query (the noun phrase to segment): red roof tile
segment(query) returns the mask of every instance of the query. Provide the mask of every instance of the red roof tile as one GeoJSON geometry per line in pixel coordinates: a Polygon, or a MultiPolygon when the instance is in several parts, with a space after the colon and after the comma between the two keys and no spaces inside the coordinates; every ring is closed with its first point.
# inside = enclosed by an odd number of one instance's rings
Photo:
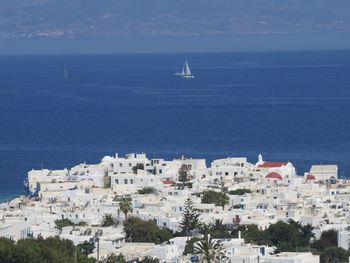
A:
{"type": "Polygon", "coordinates": [[[165,180],[161,182],[164,184],[171,185],[177,183],[175,181],[171,180],[165,180]]]}

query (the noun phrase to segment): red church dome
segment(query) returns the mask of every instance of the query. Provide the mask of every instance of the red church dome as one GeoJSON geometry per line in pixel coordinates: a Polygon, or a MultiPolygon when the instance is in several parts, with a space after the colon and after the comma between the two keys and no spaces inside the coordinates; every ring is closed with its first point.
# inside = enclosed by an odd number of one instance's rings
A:
{"type": "Polygon", "coordinates": [[[315,176],[311,174],[309,174],[308,176],[307,174],[306,180],[316,180],[315,176]]]}
{"type": "Polygon", "coordinates": [[[265,178],[269,179],[273,179],[282,180],[282,176],[279,174],[275,172],[272,172],[268,174],[265,178]]]}

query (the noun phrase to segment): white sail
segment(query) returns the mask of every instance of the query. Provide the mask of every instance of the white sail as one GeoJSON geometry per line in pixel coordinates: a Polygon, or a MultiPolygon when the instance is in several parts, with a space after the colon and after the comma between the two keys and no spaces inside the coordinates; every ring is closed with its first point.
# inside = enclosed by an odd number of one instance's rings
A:
{"type": "Polygon", "coordinates": [[[185,66],[186,68],[185,63],[182,68],[181,74],[182,76],[185,75],[185,66]]]}
{"type": "Polygon", "coordinates": [[[191,73],[187,60],[185,62],[185,75],[191,75],[191,73]]]}

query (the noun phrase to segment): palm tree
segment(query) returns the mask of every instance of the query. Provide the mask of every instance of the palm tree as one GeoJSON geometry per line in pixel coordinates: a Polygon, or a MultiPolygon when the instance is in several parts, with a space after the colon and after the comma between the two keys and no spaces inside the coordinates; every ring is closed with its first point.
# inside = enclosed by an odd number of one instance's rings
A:
{"type": "Polygon", "coordinates": [[[202,256],[200,262],[203,263],[216,263],[231,262],[229,258],[227,258],[222,250],[223,250],[221,243],[219,241],[215,241],[211,238],[210,234],[206,234],[202,240],[195,244],[195,253],[201,254],[202,256]]]}
{"type": "Polygon", "coordinates": [[[223,220],[219,219],[217,219],[213,220],[210,224],[212,232],[213,231],[221,232],[225,232],[226,231],[226,227],[223,223],[223,220]]]}
{"type": "Polygon", "coordinates": [[[118,220],[112,215],[111,214],[108,214],[104,215],[104,216],[102,220],[101,226],[104,227],[114,226],[118,224],[118,220]]]}
{"type": "Polygon", "coordinates": [[[125,220],[127,220],[127,217],[128,213],[133,211],[132,204],[130,200],[131,199],[122,198],[121,202],[119,204],[120,210],[124,213],[125,217],[125,220]]]}
{"type": "Polygon", "coordinates": [[[211,233],[212,229],[211,225],[210,224],[200,223],[198,227],[199,233],[205,236],[211,233]]]}

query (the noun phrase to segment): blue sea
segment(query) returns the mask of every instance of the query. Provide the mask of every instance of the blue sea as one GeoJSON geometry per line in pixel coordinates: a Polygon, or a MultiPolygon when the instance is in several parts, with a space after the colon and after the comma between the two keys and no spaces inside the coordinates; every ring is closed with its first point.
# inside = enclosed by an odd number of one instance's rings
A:
{"type": "Polygon", "coordinates": [[[339,164],[341,176],[348,176],[350,172],[350,51],[324,51],[318,52],[167,54],[93,55],[0,56],[0,199],[4,200],[23,193],[23,181],[28,170],[41,168],[58,169],[72,166],[81,162],[96,163],[105,155],[124,154],[130,152],[146,152],[150,157],[177,158],[183,154],[187,157],[207,158],[209,164],[213,159],[231,156],[247,156],[251,162],[255,163],[260,152],[267,161],[293,161],[299,174],[303,174],[313,164],[339,164]],[[174,72],[179,71],[186,57],[196,78],[192,80],[185,80],[174,76],[174,72]],[[64,67],[68,72],[68,77],[64,78],[64,67]]]}

